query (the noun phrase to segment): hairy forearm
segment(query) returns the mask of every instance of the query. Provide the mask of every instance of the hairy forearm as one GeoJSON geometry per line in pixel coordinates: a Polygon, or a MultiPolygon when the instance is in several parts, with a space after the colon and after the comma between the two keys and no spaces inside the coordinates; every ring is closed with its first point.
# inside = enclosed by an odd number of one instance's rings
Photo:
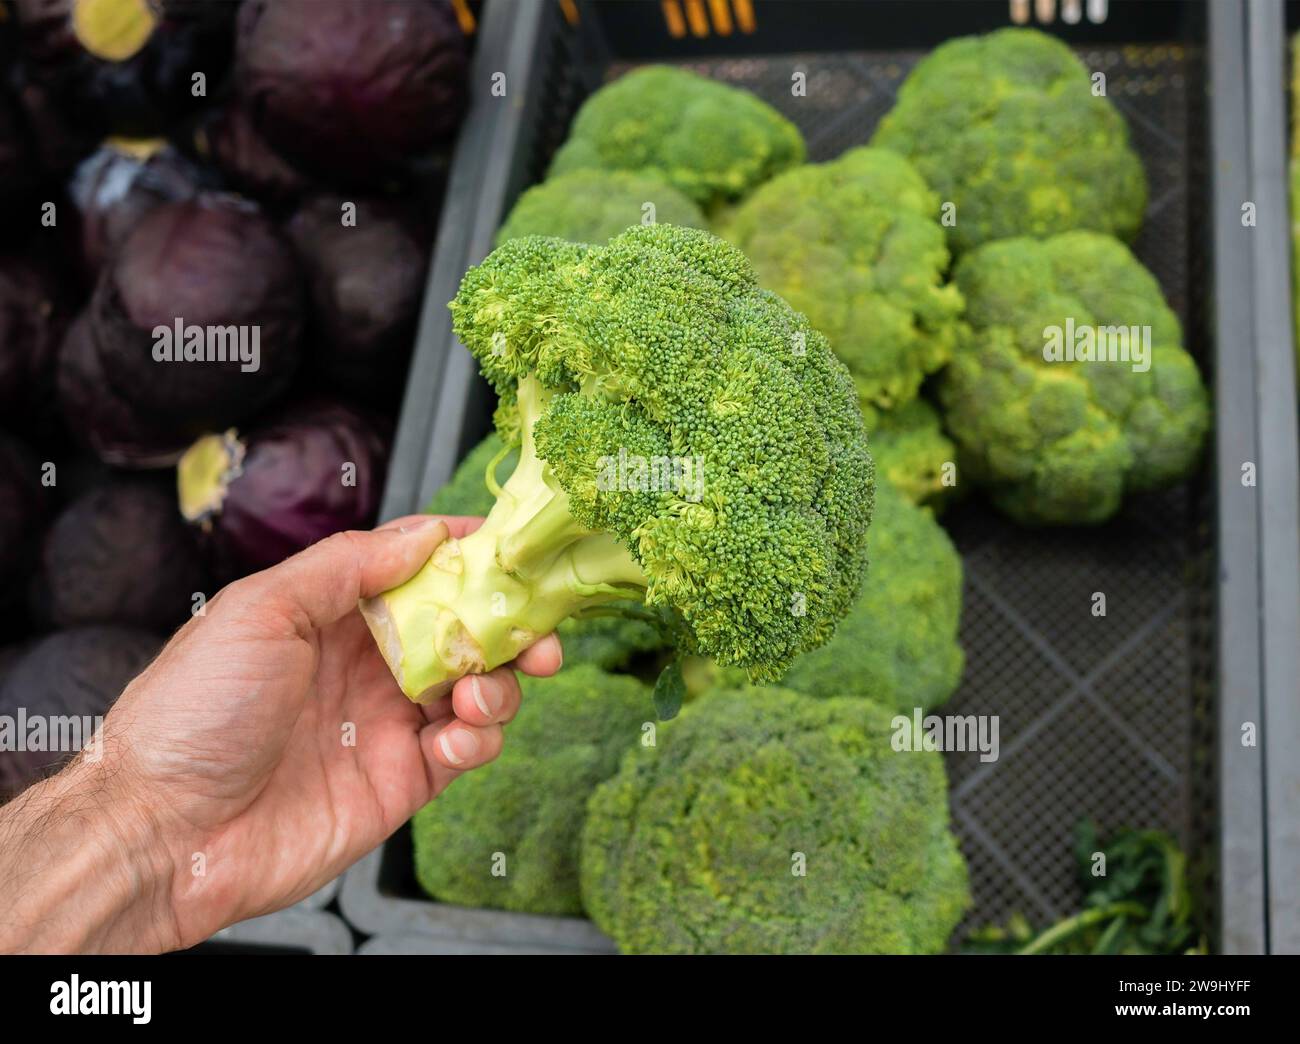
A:
{"type": "Polygon", "coordinates": [[[129,785],[106,759],[94,762],[78,759],[61,773],[34,786],[0,809],[0,953],[125,952],[160,952],[180,945],[171,903],[173,869],[156,834],[145,802],[131,796],[129,785]]]}

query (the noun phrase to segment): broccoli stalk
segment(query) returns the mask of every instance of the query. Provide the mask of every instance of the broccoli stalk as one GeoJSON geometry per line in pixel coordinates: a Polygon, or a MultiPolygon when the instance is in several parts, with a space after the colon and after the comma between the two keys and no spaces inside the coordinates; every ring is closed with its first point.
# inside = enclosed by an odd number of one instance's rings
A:
{"type": "Polygon", "coordinates": [[[418,702],[428,702],[445,693],[458,677],[505,664],[572,614],[619,599],[643,600],[647,584],[640,565],[611,534],[583,526],[570,514],[568,499],[537,455],[532,429],[553,394],[531,376],[519,381],[517,406],[523,444],[518,463],[481,528],[465,538],[444,542],[417,575],[395,589],[363,602],[360,608],[402,690],[418,702]]]}

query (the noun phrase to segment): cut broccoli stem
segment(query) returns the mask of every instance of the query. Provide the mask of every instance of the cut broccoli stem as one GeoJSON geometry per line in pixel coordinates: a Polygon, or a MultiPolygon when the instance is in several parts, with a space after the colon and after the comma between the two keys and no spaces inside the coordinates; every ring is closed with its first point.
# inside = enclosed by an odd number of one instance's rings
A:
{"type": "Polygon", "coordinates": [[[638,562],[611,534],[582,526],[569,515],[567,497],[536,453],[531,429],[550,396],[533,377],[520,381],[518,403],[522,441],[519,462],[481,528],[463,539],[445,541],[413,579],[377,597],[362,601],[360,609],[403,692],[415,702],[428,702],[446,693],[457,678],[505,664],[573,613],[611,601],[644,598],[647,582],[638,562]]]}

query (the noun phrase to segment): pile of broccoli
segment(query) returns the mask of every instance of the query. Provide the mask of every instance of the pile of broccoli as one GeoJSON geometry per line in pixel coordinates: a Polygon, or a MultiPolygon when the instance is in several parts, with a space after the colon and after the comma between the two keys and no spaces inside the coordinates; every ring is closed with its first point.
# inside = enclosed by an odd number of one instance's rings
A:
{"type": "Polygon", "coordinates": [[[952,248],[957,254],[990,240],[1023,235],[1044,236],[1082,227],[1131,239],[1139,229],[1146,203],[1146,179],[1140,160],[1130,146],[1125,122],[1065,43],[1037,30],[1009,28],[983,35],[954,39],[940,46],[915,67],[900,89],[896,106],[882,119],[871,143],[907,155],[946,202],[955,204],[955,220],[948,228],[952,248]]]}
{"type": "Polygon", "coordinates": [[[412,824],[417,880],[433,898],[457,904],[545,914],[576,915],[582,912],[578,873],[579,838],[592,788],[615,772],[625,751],[638,748],[651,705],[644,685],[632,677],[606,674],[591,666],[568,666],[555,679],[521,679],[524,697],[501,756],[491,764],[465,776],[417,814],[412,824]]]}
{"type": "Polygon", "coordinates": [[[948,826],[946,783],[941,756],[933,751],[896,751],[891,748],[891,712],[859,697],[813,700],[779,688],[711,692],[659,730],[656,750],[626,753],[619,773],[595,789],[582,835],[581,880],[584,905],[598,926],[628,953],[930,953],[942,951],[969,902],[965,864],[948,826]]]}
{"type": "Polygon", "coordinates": [[[924,378],[948,362],[956,345],[962,300],[956,289],[943,282],[950,258],[939,221],[939,200],[911,164],[900,155],[882,149],[858,147],[830,163],[798,167],[766,183],[721,222],[720,233],[744,250],[753,262],[760,282],[786,299],[823,333],[853,375],[865,408],[887,410],[905,404],[916,396],[924,378]]]}
{"type": "Polygon", "coordinates": [[[501,397],[497,428],[508,443],[520,445],[518,462],[479,531],[461,540],[447,540],[412,580],[362,604],[362,611],[403,692],[421,702],[443,695],[457,678],[505,663],[568,617],[616,601],[642,601],[682,651],[745,667],[754,682],[779,679],[797,656],[827,641],[860,590],[875,479],[853,382],[820,335],[779,297],[760,288],[744,254],[707,232],[665,225],[635,226],[600,248],[533,236],[506,242],[466,275],[452,307],[454,328],[501,397]]]}
{"type": "Polygon", "coordinates": [[[1116,238],[1079,230],[1043,239],[1017,238],[988,243],[961,258],[954,277],[966,300],[969,337],[941,378],[940,391],[947,427],[961,448],[964,472],[985,485],[994,503],[1025,524],[1098,523],[1116,514],[1124,494],[1169,485],[1185,477],[1197,461],[1210,419],[1207,394],[1194,361],[1181,346],[1181,328],[1150,272],[1116,238]],[[1047,330],[1058,330],[1064,343],[1074,333],[1113,332],[1129,344],[1130,361],[1060,361],[1048,358],[1047,330]],[[1149,353],[1144,364],[1139,358],[1149,333],[1149,353]]]}
{"type": "Polygon", "coordinates": [[[742,197],[768,178],[805,160],[805,145],[797,127],[752,94],[682,69],[652,64],[632,71],[593,94],[577,112],[569,137],[552,160],[549,177],[584,169],[633,170],[655,172],[708,211],[742,197]]]}
{"type": "Polygon", "coordinates": [[[452,308],[454,328],[499,396],[494,432],[471,451],[429,511],[488,517],[477,534],[447,542],[414,579],[362,606],[382,651],[408,697],[429,701],[463,674],[502,664],[552,628],[561,632],[567,665],[556,679],[523,681],[526,697],[498,763],[468,775],[414,819],[417,878],[436,900],[534,913],[587,914],[627,952],[941,952],[970,902],[964,863],[949,828],[944,769],[938,752],[893,750],[891,716],[942,705],[961,680],[962,561],[934,514],[950,501],[954,466],[1024,524],[1097,522],[1114,515],[1124,494],[1174,482],[1193,468],[1209,422],[1207,394],[1156,282],[1118,239],[1138,230],[1147,188],[1123,121],[1064,44],[1032,30],[1008,30],[946,43],[916,67],[870,145],[810,166],[799,130],[757,97],[682,70],[654,65],[624,75],[587,99],[545,182],[523,194],[497,235],[498,249],[466,275],[452,308]],[[1046,359],[1045,331],[1065,325],[1151,328],[1150,368],[1046,359]]]}
{"type": "Polygon", "coordinates": [[[828,643],[800,657],[779,685],[815,697],[856,695],[870,698],[882,706],[910,714],[914,708],[930,709],[946,701],[960,681],[965,657],[957,639],[962,600],[962,564],[954,545],[928,509],[915,506],[886,481],[877,481],[875,512],[868,541],[871,564],[858,600],[828,643]]]}
{"type": "Polygon", "coordinates": [[[688,197],[653,173],[641,171],[583,169],[555,176],[523,193],[499,230],[496,239],[497,244],[528,235],[554,236],[574,242],[602,245],[632,225],[660,222],[688,227],[705,228],[708,223],[698,206],[688,197]]]}

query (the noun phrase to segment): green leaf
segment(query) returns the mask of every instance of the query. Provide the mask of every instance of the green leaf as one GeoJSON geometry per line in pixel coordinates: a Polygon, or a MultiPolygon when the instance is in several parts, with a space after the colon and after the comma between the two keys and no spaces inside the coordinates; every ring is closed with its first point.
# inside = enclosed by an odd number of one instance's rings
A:
{"type": "Polygon", "coordinates": [[[682,661],[680,657],[674,657],[662,671],[656,681],[653,692],[653,696],[658,720],[665,721],[675,718],[680,709],[686,693],[686,687],[682,671],[682,661]]]}

